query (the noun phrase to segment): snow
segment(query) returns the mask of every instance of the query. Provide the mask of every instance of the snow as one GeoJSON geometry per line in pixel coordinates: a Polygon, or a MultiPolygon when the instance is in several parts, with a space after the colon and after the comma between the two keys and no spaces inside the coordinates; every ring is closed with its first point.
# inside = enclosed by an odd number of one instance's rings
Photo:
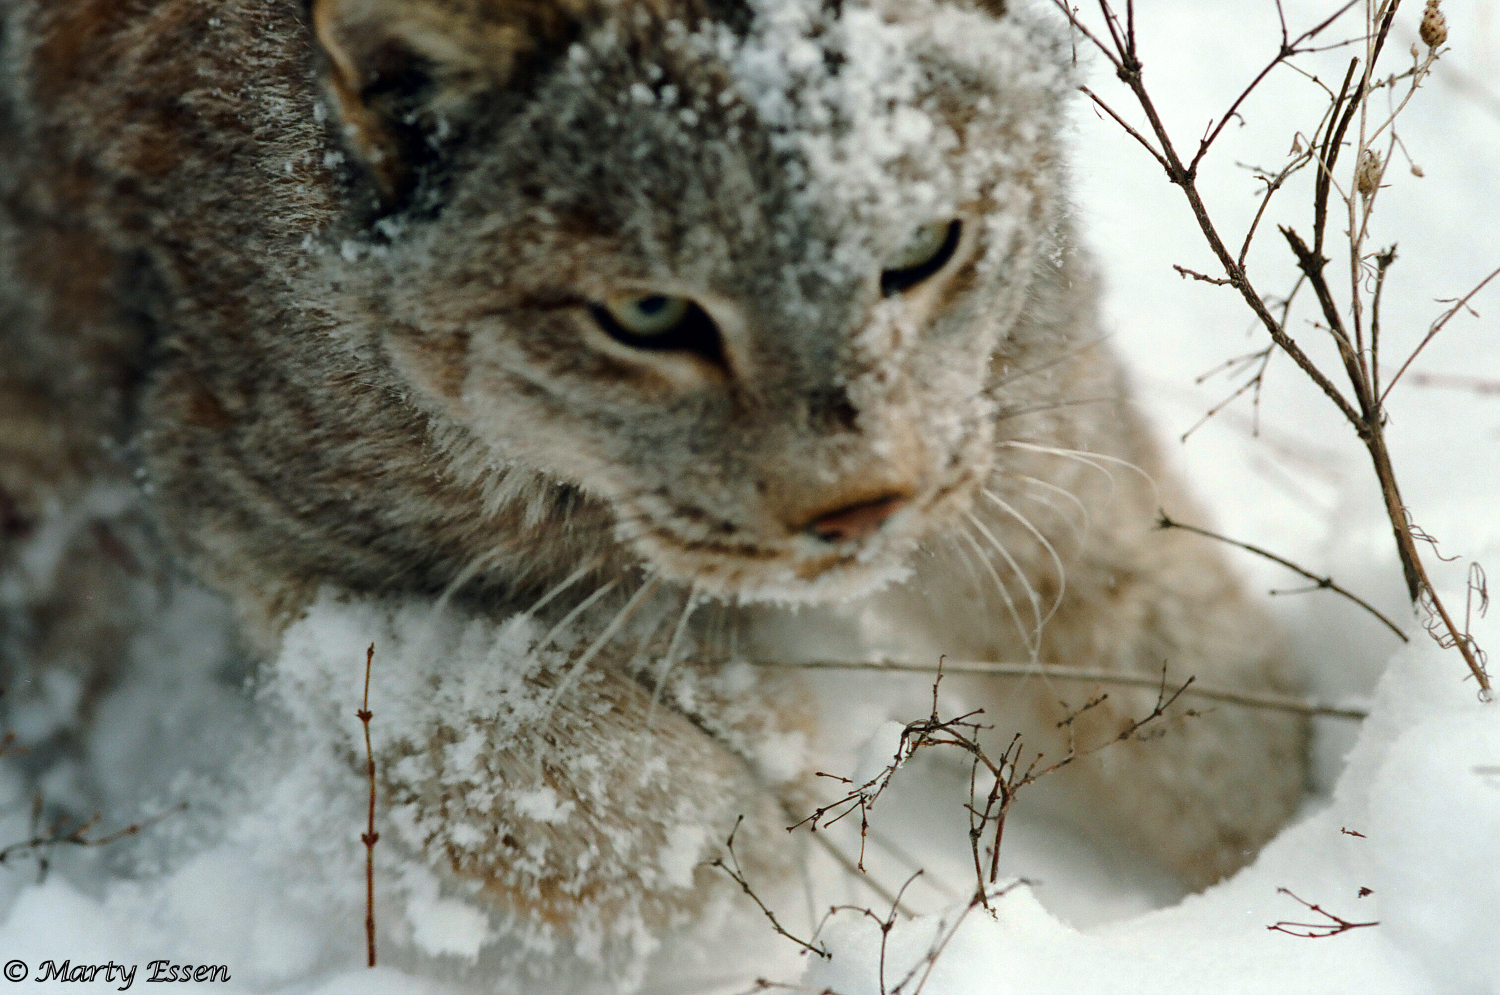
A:
{"type": "MultiPolygon", "coordinates": [[[[711,908],[699,926],[714,948],[690,935],[660,952],[685,964],[677,978],[651,976],[651,991],[744,990],[756,975],[846,995],[888,992],[943,939],[921,990],[929,995],[1051,991],[1462,995],[1500,992],[1500,706],[1479,704],[1456,655],[1427,641],[1408,617],[1387,525],[1353,435],[1285,363],[1272,367],[1255,437],[1243,401],[1180,444],[1178,438],[1233,385],[1196,376],[1261,343],[1232,293],[1176,277],[1171,263],[1212,271],[1180,196],[1118,127],[1078,104],[1073,165],[1082,231],[1102,262],[1109,320],[1153,417],[1225,532],[1271,547],[1367,595],[1419,636],[1402,649],[1380,626],[1324,591],[1273,602],[1324,700],[1372,695],[1366,722],[1319,721],[1316,747],[1318,796],[1250,868],[1204,893],[1183,898],[1178,889],[1039,821],[1007,828],[1006,872],[1029,878],[984,909],[962,914],[963,863],[925,850],[940,776],[881,799],[888,832],[960,893],[913,889],[927,915],[897,921],[887,936],[864,914],[835,914],[819,934],[832,959],[804,959],[760,919],[711,908]],[[1323,921],[1280,888],[1362,926],[1314,940],[1268,929],[1279,921],[1323,921]]],[[[458,784],[483,780],[484,736],[534,717],[548,703],[522,686],[540,634],[527,618],[480,624],[422,605],[327,601],[294,628],[254,707],[215,677],[235,663],[222,605],[186,588],[160,609],[161,625],[126,650],[137,679],[104,702],[87,754],[113,825],[195,803],[115,848],[59,854],[45,878],[26,862],[0,872],[0,952],[37,970],[47,960],[142,965],[154,960],[230,966],[233,980],[214,989],[282,995],[443,995],[492,990],[484,966],[506,925],[385,845],[376,847],[382,967],[363,966],[364,871],[361,726],[354,714],[363,677],[363,646],[377,632],[384,665],[374,669],[375,733],[386,738],[443,716],[461,733],[442,754],[442,777],[458,784]],[[260,709],[282,710],[315,737],[266,729],[260,709]],[[182,763],[152,762],[169,747],[182,763]]],[[[1413,346],[1441,306],[1500,263],[1500,105],[1472,88],[1500,71],[1493,0],[1446,0],[1452,53],[1414,103],[1402,135],[1425,178],[1391,170],[1373,241],[1402,247],[1386,306],[1393,353],[1413,346]]],[[[1492,399],[1407,384],[1392,395],[1391,445],[1414,517],[1462,561],[1432,565],[1461,607],[1466,560],[1497,561],[1500,415],[1492,399]]],[[[1164,0],[1138,11],[1150,77],[1170,125],[1190,144],[1251,75],[1276,37],[1269,3],[1164,0]]],[[[1316,118],[1315,93],[1278,78],[1276,96],[1252,100],[1205,165],[1204,192],[1236,229],[1254,208],[1249,178],[1233,161],[1278,162],[1293,123],[1316,118]]],[[[944,126],[917,109],[813,158],[852,198],[890,197],[857,168],[861,143],[881,159],[942,148],[944,126]]],[[[1474,302],[1482,318],[1456,321],[1425,353],[1418,370],[1500,377],[1500,339],[1491,334],[1499,287],[1474,302]]],[[[760,113],[822,113],[777,102],[821,68],[795,41],[801,21],[776,26],[786,44],[744,52],[743,74],[761,73],[760,113]]],[[[671,885],[685,888],[712,845],[705,828],[689,819],[671,828],[654,864],[671,885]]],[[[862,87],[823,96],[849,102],[913,88],[884,42],[859,49],[862,87]]],[[[12,715],[26,739],[44,736],[78,690],[60,679],[12,715]]],[[[0,768],[0,828],[8,841],[28,835],[25,788],[10,758],[0,768]]],[[[894,757],[900,728],[868,723],[858,773],[875,777],[894,757]]],[[[514,798],[523,815],[549,825],[569,819],[569,806],[544,787],[514,798]]],[[[808,744],[793,734],[760,749],[763,769],[791,776],[808,744]]],[[[394,810],[382,831],[417,848],[430,830],[413,811],[394,810]]],[[[1291,268],[1270,237],[1250,259],[1270,290],[1291,268]]],[[[1261,588],[1296,586],[1274,566],[1246,557],[1240,567],[1261,588]]],[[[62,538],[52,534],[35,550],[25,583],[43,583],[62,538]]],[[[849,28],[877,41],[918,28],[863,21],[849,28]]],[[[1286,3],[1289,21],[1308,24],[1322,4],[1286,3]]],[[[1500,647],[1500,622],[1477,619],[1480,644],[1500,647]]],[[[62,769],[46,787],[67,795],[82,772],[62,769]]],[[[448,831],[460,848],[482,827],[458,819],[448,831]]],[[[656,941],[642,932],[592,941],[634,943],[647,955],[656,941]]],[[[1084,66],[1108,100],[1127,107],[1096,66],[1084,66]]],[[[933,204],[953,191],[907,190],[898,196],[933,204]]],[[[883,914],[886,907],[863,892],[848,897],[883,914]]],[[[99,981],[59,989],[115,990],[99,981]]],[[[931,773],[912,761],[897,777],[931,773]]],[[[113,495],[83,513],[106,514],[113,495]]],[[[1414,36],[1415,4],[1401,29],[1414,36]]],[[[562,990],[544,978],[532,990],[562,990]]]]}

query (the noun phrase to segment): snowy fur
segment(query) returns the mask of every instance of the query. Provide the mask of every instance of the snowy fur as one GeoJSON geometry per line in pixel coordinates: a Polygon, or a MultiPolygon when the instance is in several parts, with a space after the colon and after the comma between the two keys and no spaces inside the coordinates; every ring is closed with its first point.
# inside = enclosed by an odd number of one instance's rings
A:
{"type": "MultiPolygon", "coordinates": [[[[694,863],[744,815],[739,846],[770,888],[795,876],[783,825],[823,789],[810,773],[848,755],[852,703],[892,711],[901,697],[883,686],[813,682],[713,663],[740,656],[869,655],[1049,660],[1281,692],[1297,685],[1278,638],[1215,554],[1193,538],[1151,530],[1156,507],[1191,508],[1130,404],[1128,384],[1095,325],[1091,264],[1074,249],[1057,138],[1068,81],[1062,38],[1029,9],[945,0],[882,3],[455,0],[320,0],[312,4],[160,0],[120,13],[104,0],[1,0],[0,313],[1,568],[12,574],[55,532],[98,578],[7,599],[9,656],[32,668],[63,658],[102,694],[133,579],[107,529],[55,530],[99,487],[138,483],[137,502],[117,513],[157,584],[180,565],[231,599],[254,655],[281,661],[274,686],[323,763],[354,762],[326,672],[373,640],[392,684],[382,759],[394,860],[487,903],[497,934],[547,960],[565,949],[627,987],[656,943],[717,902],[726,884],[694,863]],[[620,285],[693,296],[714,316],[728,357],[718,370],[691,356],[634,351],[602,333],[587,309],[620,285]],[[920,225],[959,218],[964,236],[949,269],[907,295],[880,296],[882,262],[920,225]],[[804,528],[821,514],[895,492],[907,505],[868,540],[830,547],[804,528]],[[331,605],[368,603],[338,645],[306,642],[331,605]],[[90,585],[110,596],[112,628],[53,629],[48,619],[85,617],[90,585]],[[432,613],[433,647],[413,648],[411,613],[432,613]]],[[[1123,745],[1057,778],[1049,800],[1095,831],[1203,885],[1242,865],[1292,811],[1303,785],[1305,724],[1287,717],[1224,709],[1174,721],[1161,740],[1123,745]]],[[[965,690],[1039,751],[1063,748],[1056,720],[1081,700],[1029,683],[965,690]]],[[[1114,693],[1076,731],[1104,738],[1150,707],[1152,694],[1114,693]]]]}

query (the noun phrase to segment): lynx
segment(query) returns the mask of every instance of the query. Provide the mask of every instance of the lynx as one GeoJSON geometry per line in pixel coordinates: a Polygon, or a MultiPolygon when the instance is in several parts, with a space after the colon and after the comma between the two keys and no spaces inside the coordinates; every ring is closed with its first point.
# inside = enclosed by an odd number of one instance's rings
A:
{"type": "MultiPolygon", "coordinates": [[[[0,0],[0,545],[9,683],[50,670],[78,678],[76,729],[113,678],[111,649],[131,627],[139,588],[181,569],[231,602],[246,643],[265,661],[319,599],[425,603],[511,628],[527,665],[491,675],[517,692],[494,716],[458,717],[435,706],[381,747],[381,805],[401,817],[389,843],[511,921],[581,945],[627,918],[657,932],[691,917],[724,881],[703,863],[738,822],[738,851],[764,882],[795,875],[783,828],[829,792],[812,774],[849,746],[846,693],[895,709],[906,697],[872,676],[820,691],[795,669],[744,665],[818,657],[1034,661],[1289,693],[1298,677],[1272,625],[1202,539],[1153,528],[1159,507],[1184,518],[1195,510],[1138,413],[1096,315],[1097,280],[1072,231],[1061,132],[1071,81],[1066,33],[1025,3],[968,0],[0,0]]],[[[1302,791],[1306,725],[1286,715],[1224,707],[1169,721],[1158,739],[1120,743],[1058,774],[1049,796],[1083,826],[1202,887],[1242,866],[1290,815],[1302,791]]],[[[1089,694],[1031,679],[968,685],[999,734],[1019,729],[1036,751],[1067,749],[1058,721],[1089,694]]],[[[1154,692],[1114,688],[1071,731],[1097,740],[1151,709],[1154,692]]]]}

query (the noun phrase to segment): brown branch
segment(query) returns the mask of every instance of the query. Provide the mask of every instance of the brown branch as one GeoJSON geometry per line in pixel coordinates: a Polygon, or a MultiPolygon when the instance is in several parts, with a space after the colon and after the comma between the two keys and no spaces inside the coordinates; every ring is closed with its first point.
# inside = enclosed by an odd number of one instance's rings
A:
{"type": "Polygon", "coordinates": [[[1018,878],[999,889],[975,895],[958,915],[951,927],[939,926],[939,933],[924,955],[892,989],[893,993],[903,993],[913,979],[918,981],[911,995],[920,995],[938,960],[969,915],[977,908],[982,906],[988,908],[990,902],[1003,897],[1016,888],[1023,886],[1031,886],[1034,882],[1023,878],[1018,878]],[[916,977],[920,969],[922,975],[916,977]]]}
{"type": "Polygon", "coordinates": [[[1467,308],[1469,301],[1500,274],[1500,267],[1481,280],[1477,285],[1461,298],[1432,325],[1424,338],[1403,364],[1379,397],[1381,405],[1391,390],[1416,358],[1451,319],[1461,310],[1467,308]]]}
{"type": "Polygon", "coordinates": [[[1313,582],[1315,586],[1309,590],[1325,589],[1333,591],[1356,604],[1378,620],[1404,642],[1409,642],[1409,637],[1389,618],[1363,599],[1334,582],[1331,577],[1317,575],[1294,562],[1259,546],[1241,541],[1198,527],[1175,521],[1159,509],[1158,527],[1162,529],[1179,529],[1242,549],[1278,564],[1313,582]]]}
{"type": "Polygon", "coordinates": [[[1237,289],[1275,342],[1337,407],[1364,443],[1378,479],[1411,599],[1424,605],[1448,633],[1448,644],[1458,649],[1486,697],[1491,690],[1481,654],[1466,631],[1460,632],[1432,585],[1416,549],[1416,541],[1397,482],[1383,434],[1384,413],[1362,350],[1358,269],[1360,232],[1355,229],[1353,192],[1347,195],[1350,211],[1353,336],[1348,333],[1325,277],[1323,250],[1333,172],[1349,128],[1357,113],[1363,122],[1374,67],[1388,38],[1400,0],[1384,2],[1381,22],[1367,46],[1364,69],[1356,85],[1353,78],[1361,60],[1352,58],[1339,92],[1331,106],[1317,158],[1319,168],[1313,196],[1313,241],[1310,249],[1290,227],[1281,227],[1304,275],[1314,289],[1354,393],[1351,401],[1286,332],[1285,322],[1276,320],[1247,276],[1243,263],[1230,255],[1196,187],[1196,171],[1201,155],[1185,166],[1146,87],[1133,36],[1121,37],[1109,0],[1098,0],[1114,46],[1107,45],[1087,30],[1064,0],[1053,0],[1066,19],[1108,57],[1120,82],[1130,90],[1148,120],[1155,147],[1132,129],[1130,133],[1147,146],[1188,201],[1202,233],[1223,267],[1228,283],[1237,289]]]}
{"type": "Polygon", "coordinates": [[[1326,922],[1307,923],[1288,921],[1281,921],[1265,928],[1271,931],[1282,932],[1295,937],[1315,939],[1336,936],[1354,929],[1379,925],[1379,921],[1352,922],[1327,911],[1318,905],[1305,901],[1286,888],[1278,887],[1277,892],[1288,896],[1309,910],[1325,918],[1326,922]]]}
{"type": "Polygon", "coordinates": [[[1255,235],[1275,193],[1279,191],[1289,177],[1302,169],[1312,159],[1312,150],[1309,148],[1272,177],[1260,176],[1267,185],[1256,213],[1246,231],[1236,263],[1242,270],[1245,266],[1250,247],[1255,235]]]}
{"type": "Polygon", "coordinates": [[[824,959],[831,959],[831,954],[825,946],[817,945],[801,939],[788,931],[782,926],[772,910],[765,904],[748,883],[734,850],[734,839],[744,819],[742,814],[737,820],[726,841],[726,848],[732,867],[721,858],[717,858],[707,865],[724,871],[760,909],[778,934],[792,941],[805,951],[824,959]]]}
{"type": "Polygon", "coordinates": [[[1233,286],[1232,281],[1227,278],[1219,278],[1206,275],[1174,263],[1172,268],[1183,278],[1191,278],[1200,282],[1204,282],[1220,286],[1233,286]]]}
{"type": "MultiPolygon", "coordinates": [[[[96,814],[65,833],[58,823],[45,833],[36,833],[29,839],[10,844],[0,849],[0,867],[6,864],[15,856],[38,856],[48,849],[61,846],[71,846],[85,848],[105,847],[125,838],[137,835],[145,829],[160,822],[173,815],[188,809],[188,802],[182,802],[154,816],[125,826],[100,837],[89,837],[89,833],[102,818],[96,814]]],[[[39,813],[42,801],[39,795],[35,800],[34,809],[39,813]]]]}
{"type": "Polygon", "coordinates": [[[1087,86],[1080,86],[1079,90],[1089,96],[1094,103],[1107,114],[1123,129],[1157,159],[1158,163],[1170,174],[1171,168],[1167,161],[1150,143],[1143,135],[1126,121],[1087,86]]]}
{"type": "Polygon", "coordinates": [[[1281,16],[1282,44],[1277,54],[1244,89],[1221,118],[1217,127],[1201,141],[1199,149],[1188,166],[1189,172],[1195,174],[1201,161],[1231,118],[1238,115],[1240,107],[1276,67],[1283,64],[1291,57],[1310,50],[1301,48],[1302,43],[1310,40],[1320,34],[1351,9],[1364,0],[1349,0],[1322,22],[1299,35],[1297,39],[1289,41],[1284,16],[1278,3],[1278,12],[1281,16]]]}
{"type": "MultiPolygon", "coordinates": [[[[1193,682],[1192,676],[1169,694],[1164,663],[1155,706],[1147,716],[1129,723],[1117,733],[1083,750],[1075,748],[1072,724],[1078,715],[1104,702],[1106,695],[1097,696],[1068,714],[1057,725],[1068,729],[1068,750],[1059,758],[1047,764],[1041,752],[1023,765],[1023,744],[1019,733],[1014,736],[997,759],[990,756],[978,739],[987,728],[976,719],[984,712],[978,709],[949,719],[940,718],[938,693],[946,662],[940,661],[933,687],[930,716],[905,725],[892,762],[867,782],[852,787],[842,798],[818,808],[788,831],[807,824],[812,832],[841,820],[858,809],[862,816],[862,839],[867,829],[868,812],[888,786],[895,773],[913,755],[928,748],[952,747],[971,757],[971,798],[980,797],[979,774],[983,769],[991,780],[982,802],[965,803],[970,817],[970,845],[976,879],[975,901],[987,908],[989,889],[998,879],[1000,850],[1008,814],[1019,793],[1042,778],[1116,743],[1143,736],[1144,727],[1162,718],[1193,682]]],[[[851,780],[819,772],[823,776],[853,785],[851,780]]]]}
{"type": "Polygon", "coordinates": [[[1344,136],[1359,102],[1359,94],[1350,99],[1349,88],[1360,59],[1353,57],[1349,65],[1343,83],[1330,109],[1330,129],[1325,133],[1323,145],[1318,157],[1319,171],[1314,190],[1314,250],[1321,255],[1326,227],[1328,194],[1332,181],[1332,170],[1340,150],[1344,136]],[[1340,107],[1344,108],[1344,115],[1340,116],[1340,107]]]}
{"type": "Polygon", "coordinates": [[[363,701],[362,706],[356,713],[362,724],[367,758],[366,772],[369,786],[367,828],[360,838],[366,849],[366,912],[365,925],[367,952],[367,966],[373,969],[376,965],[376,929],[374,907],[374,848],[379,838],[374,826],[376,799],[376,770],[371,743],[370,724],[373,714],[369,708],[369,690],[374,648],[373,641],[367,649],[363,701]]]}
{"type": "Polygon", "coordinates": [[[1386,277],[1390,268],[1397,259],[1396,245],[1392,244],[1386,251],[1376,254],[1376,279],[1371,308],[1370,359],[1369,365],[1372,382],[1372,392],[1377,396],[1379,405],[1383,408],[1384,402],[1384,393],[1380,390],[1379,343],[1381,306],[1386,277]]]}
{"type": "Polygon", "coordinates": [[[1361,410],[1355,421],[1355,427],[1363,432],[1365,424],[1373,414],[1373,408],[1367,390],[1363,389],[1366,378],[1359,364],[1354,344],[1347,331],[1337,304],[1334,300],[1324,272],[1328,260],[1308,247],[1294,229],[1288,226],[1280,226],[1280,230],[1288,242],[1303,274],[1314,291],[1351,383],[1354,387],[1361,410]]]}

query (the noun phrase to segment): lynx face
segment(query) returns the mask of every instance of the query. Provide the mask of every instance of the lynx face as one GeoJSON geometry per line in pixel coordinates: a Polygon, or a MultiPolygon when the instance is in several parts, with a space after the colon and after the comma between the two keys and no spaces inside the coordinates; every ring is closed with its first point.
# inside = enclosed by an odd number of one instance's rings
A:
{"type": "Polygon", "coordinates": [[[666,578],[725,596],[803,600],[849,594],[898,576],[911,552],[966,510],[993,461],[992,356],[1014,326],[1052,219],[1053,141],[1035,122],[1056,120],[1063,81],[1053,39],[1019,15],[952,0],[877,2],[631,0],[529,4],[520,0],[319,0],[313,13],[345,131],[385,198],[375,240],[348,244],[326,278],[340,286],[344,320],[376,336],[431,414],[484,440],[496,467],[516,466],[579,487],[611,507],[620,537],[666,578]]]}

